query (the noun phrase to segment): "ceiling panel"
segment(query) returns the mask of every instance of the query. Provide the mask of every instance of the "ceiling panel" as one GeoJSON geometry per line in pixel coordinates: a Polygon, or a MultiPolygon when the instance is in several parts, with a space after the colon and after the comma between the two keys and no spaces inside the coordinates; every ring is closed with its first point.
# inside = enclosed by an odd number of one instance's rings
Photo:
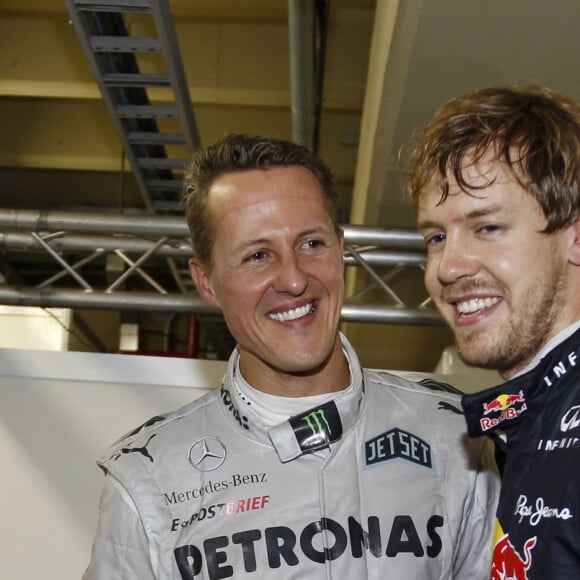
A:
{"type": "MultiPolygon", "coordinates": [[[[465,91],[496,83],[522,83],[545,82],[580,99],[580,78],[578,74],[580,2],[574,0],[347,0],[331,0],[321,126],[320,153],[338,177],[342,221],[368,226],[413,228],[414,216],[402,196],[403,182],[396,160],[399,149],[430,116],[443,100],[465,91]]],[[[138,216],[146,211],[116,133],[62,0],[0,0],[0,208],[79,211],[88,210],[138,216]]],[[[287,1],[275,0],[170,0],[190,96],[204,145],[230,132],[248,132],[290,139],[292,131],[287,1]]],[[[353,341],[368,345],[361,352],[374,352],[365,362],[369,365],[414,368],[432,363],[413,353],[413,344],[421,345],[421,356],[434,344],[440,349],[450,337],[394,332],[396,336],[407,336],[404,355],[394,340],[391,349],[400,365],[389,361],[388,337],[376,341],[366,327],[350,328],[353,341]]],[[[127,21],[133,33],[146,32],[148,24],[137,15],[127,21]]],[[[143,72],[156,72],[156,57],[139,57],[143,72]]],[[[162,90],[152,91],[152,98],[163,104],[168,97],[162,90]]],[[[3,251],[0,267],[9,273],[10,257],[3,251]]],[[[27,267],[41,271],[49,260],[45,258],[27,267]]],[[[415,275],[412,284],[418,296],[420,281],[415,275]]]]}

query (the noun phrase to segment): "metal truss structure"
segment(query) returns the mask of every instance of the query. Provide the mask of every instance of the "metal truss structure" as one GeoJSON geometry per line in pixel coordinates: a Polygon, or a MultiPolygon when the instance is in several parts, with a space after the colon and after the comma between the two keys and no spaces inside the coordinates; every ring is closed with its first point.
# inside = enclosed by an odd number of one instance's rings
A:
{"type": "Polygon", "coordinates": [[[199,148],[201,143],[184,72],[170,8],[168,1],[136,0],[64,0],[84,52],[100,90],[105,105],[114,124],[147,208],[159,213],[179,212],[182,186],[182,173],[193,151],[199,148]],[[131,34],[125,16],[141,17],[143,26],[149,35],[131,34]],[[144,59],[155,57],[156,73],[142,72],[144,59]],[[153,97],[156,92],[163,95],[161,102],[153,97]]]}
{"type": "MultiPolygon", "coordinates": [[[[144,201],[145,211],[133,209],[133,213],[87,213],[0,209],[0,304],[9,305],[185,313],[222,320],[219,311],[201,300],[189,276],[188,259],[193,255],[181,205],[182,173],[189,157],[201,145],[168,1],[162,0],[64,0],[69,15],[119,137],[144,201]],[[158,56],[154,67],[148,59],[153,56],[158,56]]],[[[422,282],[413,284],[424,293],[419,301],[410,298],[409,283],[402,292],[396,284],[409,273],[423,269],[425,258],[423,240],[416,231],[345,226],[345,265],[356,274],[347,273],[347,297],[342,312],[342,321],[433,326],[443,322],[426,297],[422,282]]],[[[328,3],[320,0],[306,8],[305,2],[289,2],[291,44],[293,111],[317,110],[320,104],[328,3]],[[306,43],[304,27],[317,29],[317,42],[306,43]],[[316,75],[303,63],[315,63],[316,75]]],[[[309,146],[315,146],[317,129],[303,119],[317,117],[318,113],[293,117],[294,133],[309,146]]]]}
{"type": "MultiPolygon", "coordinates": [[[[188,312],[209,315],[220,315],[219,311],[205,303],[198,295],[189,275],[187,261],[193,255],[185,220],[179,217],[163,216],[54,212],[27,210],[0,209],[0,248],[3,283],[0,287],[0,304],[140,311],[188,312]]],[[[397,289],[394,281],[410,271],[422,270],[426,259],[423,241],[418,232],[410,230],[392,230],[345,225],[345,263],[347,269],[358,268],[356,289],[347,296],[342,312],[342,321],[433,326],[442,325],[441,317],[426,299],[415,305],[397,289]]]]}

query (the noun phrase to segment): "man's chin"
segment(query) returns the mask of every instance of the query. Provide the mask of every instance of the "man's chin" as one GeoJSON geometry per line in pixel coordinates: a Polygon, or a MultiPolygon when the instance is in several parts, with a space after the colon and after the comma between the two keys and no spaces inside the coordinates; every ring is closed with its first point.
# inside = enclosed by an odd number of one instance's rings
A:
{"type": "Polygon", "coordinates": [[[457,351],[460,358],[464,364],[470,367],[496,371],[501,375],[509,369],[512,368],[514,363],[510,360],[507,360],[505,356],[501,356],[491,350],[479,349],[475,347],[471,347],[467,349],[462,348],[458,345],[457,351]]]}
{"type": "Polygon", "coordinates": [[[490,369],[496,369],[497,357],[491,349],[480,343],[476,344],[473,341],[467,345],[457,340],[457,350],[459,357],[464,364],[471,367],[490,369]]]}

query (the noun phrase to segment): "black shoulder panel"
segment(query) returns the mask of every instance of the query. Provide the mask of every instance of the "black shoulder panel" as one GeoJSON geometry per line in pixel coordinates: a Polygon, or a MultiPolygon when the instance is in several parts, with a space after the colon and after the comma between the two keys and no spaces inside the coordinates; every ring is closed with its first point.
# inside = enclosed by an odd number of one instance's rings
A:
{"type": "Polygon", "coordinates": [[[430,378],[425,378],[421,380],[418,383],[432,390],[437,391],[441,391],[461,395],[465,394],[464,392],[457,388],[447,383],[443,382],[430,378]]]}
{"type": "Polygon", "coordinates": [[[136,428],[129,432],[125,434],[116,441],[114,445],[115,445],[136,434],[150,426],[155,424],[166,419],[166,415],[158,415],[149,419],[145,422],[136,428]]]}

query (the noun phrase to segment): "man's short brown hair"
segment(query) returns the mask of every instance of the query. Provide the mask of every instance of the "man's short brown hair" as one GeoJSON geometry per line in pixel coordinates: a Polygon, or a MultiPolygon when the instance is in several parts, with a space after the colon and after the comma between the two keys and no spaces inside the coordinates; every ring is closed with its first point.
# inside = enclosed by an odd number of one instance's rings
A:
{"type": "Polygon", "coordinates": [[[187,222],[190,230],[194,252],[198,260],[211,268],[212,247],[215,235],[214,225],[209,214],[207,201],[209,189],[215,180],[224,174],[255,169],[264,169],[282,166],[302,166],[309,170],[319,181],[324,197],[324,202],[337,232],[337,195],[333,175],[325,163],[308,148],[289,141],[239,134],[232,134],[195,153],[185,176],[184,189],[184,199],[187,222]]]}
{"type": "Polygon", "coordinates": [[[573,223],[580,213],[580,106],[577,101],[540,86],[523,87],[502,87],[482,89],[451,100],[442,105],[420,135],[411,142],[408,175],[408,194],[414,207],[418,206],[425,186],[434,182],[441,188],[441,203],[449,194],[448,176],[452,176],[462,190],[469,194],[486,186],[473,187],[464,176],[465,167],[476,163],[490,152],[538,202],[547,220],[546,233],[551,233],[573,223]]]}

